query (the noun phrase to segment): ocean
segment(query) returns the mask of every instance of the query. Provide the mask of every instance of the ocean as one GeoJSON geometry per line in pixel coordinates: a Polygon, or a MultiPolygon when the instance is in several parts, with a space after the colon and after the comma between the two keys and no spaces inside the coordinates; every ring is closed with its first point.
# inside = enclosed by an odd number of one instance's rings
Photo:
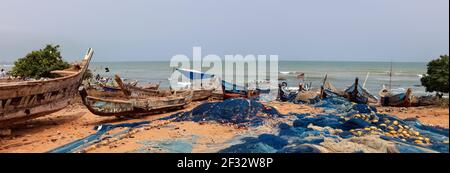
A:
{"type": "MultiPolygon", "coordinates": [[[[355,77],[359,78],[361,83],[363,83],[368,72],[369,74],[365,87],[369,91],[376,96],[384,84],[387,88],[389,85],[389,74],[391,62],[333,62],[311,61],[279,61],[278,67],[281,77],[286,78],[289,87],[297,87],[299,81],[295,72],[300,72],[305,74],[305,83],[312,83],[312,87],[320,87],[320,81],[328,74],[327,81],[331,82],[337,88],[343,89],[353,84],[355,77]]],[[[95,74],[99,74],[103,76],[112,76],[117,73],[123,78],[133,80],[137,80],[142,83],[153,82],[161,82],[161,87],[169,87],[168,79],[171,74],[173,69],[169,65],[169,61],[165,62],[91,62],[90,68],[95,74]],[[105,67],[109,68],[110,72],[105,72],[105,67]]],[[[425,88],[421,86],[420,76],[426,72],[426,62],[392,62],[393,73],[392,78],[392,88],[394,92],[403,92],[408,88],[412,88],[415,95],[421,95],[432,94],[425,92],[425,88]]],[[[1,68],[10,69],[12,65],[0,65],[1,68]]]]}

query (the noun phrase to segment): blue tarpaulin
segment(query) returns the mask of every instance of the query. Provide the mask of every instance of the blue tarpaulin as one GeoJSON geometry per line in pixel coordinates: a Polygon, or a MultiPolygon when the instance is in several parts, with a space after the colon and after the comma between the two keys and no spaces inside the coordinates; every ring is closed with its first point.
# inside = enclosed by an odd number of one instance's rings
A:
{"type": "Polygon", "coordinates": [[[215,77],[215,75],[213,74],[209,74],[202,72],[194,70],[187,69],[183,69],[177,68],[176,70],[178,71],[185,76],[191,79],[192,80],[206,79],[215,77]]]}
{"type": "Polygon", "coordinates": [[[102,135],[111,130],[115,128],[122,127],[136,128],[142,125],[148,124],[151,122],[149,121],[144,121],[140,122],[133,123],[113,124],[107,124],[101,125],[96,127],[97,132],[84,138],[79,139],[68,144],[64,145],[52,150],[48,151],[48,153],[67,153],[76,152],[76,151],[81,149],[87,145],[90,145],[101,140],[102,135]]]}

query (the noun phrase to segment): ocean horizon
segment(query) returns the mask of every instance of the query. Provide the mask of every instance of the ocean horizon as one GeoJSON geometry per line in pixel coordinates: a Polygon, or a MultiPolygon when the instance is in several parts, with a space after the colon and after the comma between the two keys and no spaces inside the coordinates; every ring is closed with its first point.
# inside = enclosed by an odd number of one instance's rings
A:
{"type": "MultiPolygon", "coordinates": [[[[369,91],[374,95],[378,95],[378,91],[382,89],[383,85],[389,88],[389,74],[391,62],[363,61],[304,61],[280,60],[278,63],[279,76],[286,79],[288,86],[293,87],[298,86],[299,81],[295,72],[305,73],[305,83],[312,84],[312,88],[320,87],[320,82],[326,74],[328,81],[338,88],[344,89],[352,84],[357,76],[360,80],[362,84],[365,80],[368,73],[369,73],[365,87],[369,91]]],[[[168,87],[169,83],[168,79],[174,69],[169,66],[170,61],[92,61],[89,68],[96,74],[104,76],[112,76],[117,73],[123,78],[131,80],[136,80],[141,83],[156,82],[160,82],[162,87],[168,87]],[[105,72],[105,67],[109,68],[110,72],[105,72]]],[[[398,62],[392,61],[392,88],[393,92],[404,92],[408,88],[412,88],[415,95],[422,95],[433,94],[425,92],[425,88],[421,86],[420,78],[426,71],[426,62],[398,62]]],[[[12,68],[13,64],[1,64],[0,67],[8,70],[12,68]]]]}

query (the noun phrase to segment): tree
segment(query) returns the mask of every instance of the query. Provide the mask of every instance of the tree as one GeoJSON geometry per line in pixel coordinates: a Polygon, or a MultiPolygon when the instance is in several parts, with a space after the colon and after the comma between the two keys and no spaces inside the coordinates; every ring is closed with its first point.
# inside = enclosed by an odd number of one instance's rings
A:
{"type": "Polygon", "coordinates": [[[436,91],[438,96],[442,96],[442,93],[448,93],[449,91],[449,59],[448,55],[441,55],[439,59],[437,59],[430,61],[427,65],[427,74],[424,74],[421,80],[422,85],[426,87],[426,91],[428,92],[432,92],[436,91]]]}
{"type": "Polygon", "coordinates": [[[59,50],[59,45],[54,46],[49,44],[44,48],[37,51],[33,51],[25,56],[26,57],[21,58],[14,62],[14,66],[10,73],[13,76],[28,77],[38,79],[42,77],[46,77],[51,78],[58,76],[49,72],[55,70],[62,70],[70,67],[70,64],[62,60],[61,54],[59,50]]]}

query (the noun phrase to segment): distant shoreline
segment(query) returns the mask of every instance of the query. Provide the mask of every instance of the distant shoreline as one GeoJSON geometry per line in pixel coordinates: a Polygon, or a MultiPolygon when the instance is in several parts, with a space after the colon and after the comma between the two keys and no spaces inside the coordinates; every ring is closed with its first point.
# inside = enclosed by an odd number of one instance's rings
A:
{"type": "MultiPolygon", "coordinates": [[[[279,60],[279,62],[317,62],[336,63],[369,63],[373,62],[378,63],[390,63],[390,61],[349,61],[345,60],[341,61],[337,61],[333,60],[334,61],[320,60],[279,60]]],[[[170,62],[170,60],[140,60],[120,61],[111,60],[113,61],[105,61],[101,60],[101,61],[92,60],[91,62],[96,63],[132,63],[151,62],[161,62],[159,63],[166,62],[170,62]]],[[[426,61],[392,61],[392,63],[420,63],[425,64],[428,62],[426,61]]],[[[0,62],[0,65],[12,65],[15,63],[6,61],[4,62],[0,62]]],[[[74,60],[67,60],[65,61],[71,62],[74,60]]]]}
{"type": "MultiPolygon", "coordinates": [[[[390,61],[324,61],[316,60],[318,61],[300,60],[279,60],[279,62],[315,62],[334,63],[391,63],[390,61]]],[[[94,60],[91,62],[96,63],[141,63],[143,62],[148,63],[152,62],[157,63],[168,63],[171,61],[169,60],[163,61],[161,60],[136,61],[96,61],[94,60]]],[[[408,63],[426,64],[429,62],[409,61],[392,61],[392,63],[408,63]]]]}

